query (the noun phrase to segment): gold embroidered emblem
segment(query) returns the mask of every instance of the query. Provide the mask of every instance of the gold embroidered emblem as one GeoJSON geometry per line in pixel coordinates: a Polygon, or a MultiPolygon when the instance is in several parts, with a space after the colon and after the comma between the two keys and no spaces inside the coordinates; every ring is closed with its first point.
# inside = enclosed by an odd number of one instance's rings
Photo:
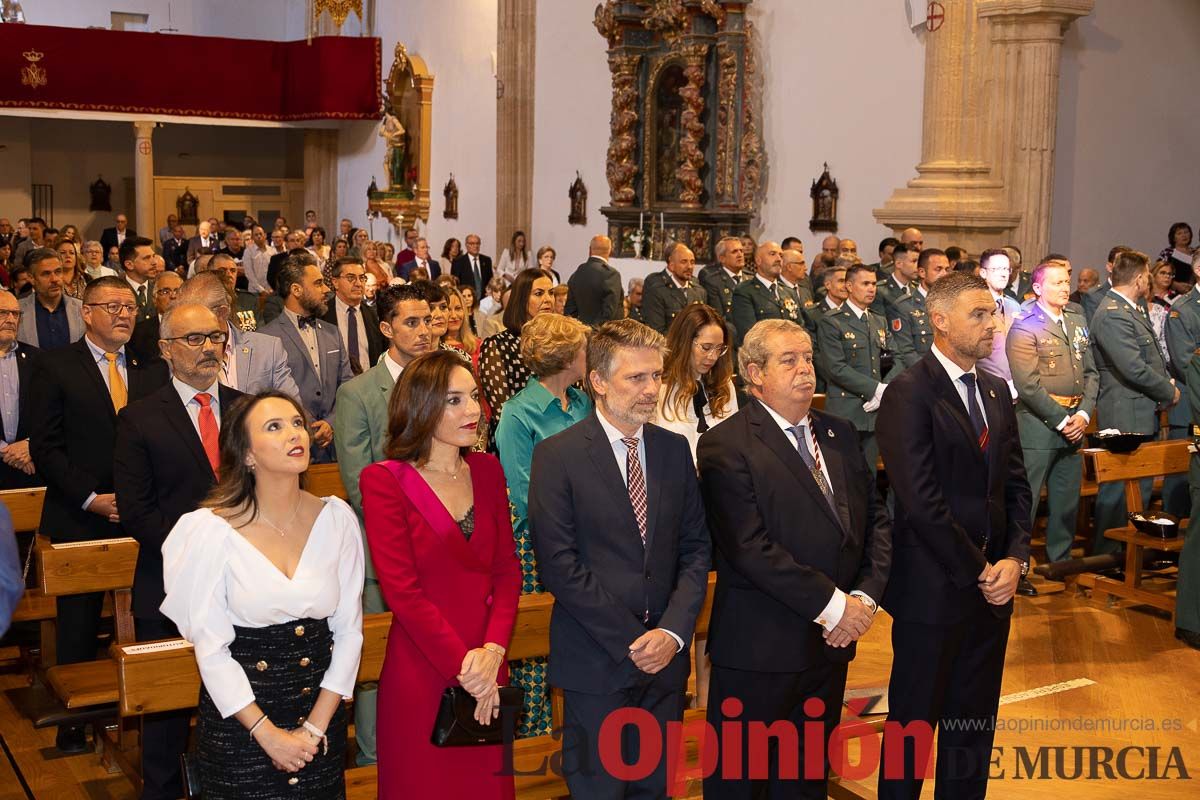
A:
{"type": "Polygon", "coordinates": [[[35,90],[48,84],[48,80],[46,70],[38,66],[38,62],[43,58],[44,54],[35,50],[30,50],[21,54],[29,63],[21,69],[22,84],[35,90]]]}

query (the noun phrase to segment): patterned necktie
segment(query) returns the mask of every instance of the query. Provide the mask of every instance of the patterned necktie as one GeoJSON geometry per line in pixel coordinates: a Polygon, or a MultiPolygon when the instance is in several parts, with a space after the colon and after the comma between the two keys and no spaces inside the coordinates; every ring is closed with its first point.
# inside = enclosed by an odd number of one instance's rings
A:
{"type": "Polygon", "coordinates": [[[105,353],[104,356],[108,363],[109,392],[113,404],[114,410],[118,412],[128,404],[128,395],[126,385],[117,366],[118,353],[105,353]]]}
{"type": "Polygon", "coordinates": [[[347,307],[347,347],[349,351],[349,359],[353,374],[358,375],[362,373],[363,369],[360,361],[358,331],[357,313],[357,309],[353,307],[347,307]]]}
{"type": "Polygon", "coordinates": [[[996,307],[996,314],[1003,320],[1005,315],[1004,312],[1004,306],[1002,298],[995,301],[996,307]]]}
{"type": "Polygon", "coordinates": [[[640,461],[638,457],[638,438],[630,437],[621,440],[627,449],[627,486],[631,504],[639,529],[640,537],[644,548],[646,544],[648,507],[646,485],[640,461]]]}
{"type": "Polygon", "coordinates": [[[979,449],[986,454],[988,449],[989,441],[988,429],[976,396],[976,375],[969,373],[964,373],[959,379],[966,387],[968,391],[968,410],[971,423],[977,436],[979,449]]]}
{"type": "Polygon", "coordinates": [[[814,480],[833,511],[837,513],[836,503],[831,489],[821,469],[820,453],[819,448],[814,448],[815,452],[809,448],[805,431],[808,426],[806,422],[792,427],[788,429],[795,440],[797,449],[802,459],[810,471],[814,480]]]}
{"type": "Polygon", "coordinates": [[[209,393],[202,392],[195,395],[195,399],[200,406],[198,425],[203,448],[215,476],[219,476],[219,430],[215,415],[211,407],[212,397],[209,393]]]}

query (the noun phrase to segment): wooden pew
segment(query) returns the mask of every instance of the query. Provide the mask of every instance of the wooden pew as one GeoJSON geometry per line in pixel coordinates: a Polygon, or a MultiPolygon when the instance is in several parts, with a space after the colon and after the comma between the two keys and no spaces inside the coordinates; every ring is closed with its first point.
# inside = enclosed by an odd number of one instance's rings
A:
{"type": "MultiPolygon", "coordinates": [[[[1150,441],[1129,454],[1118,454],[1098,449],[1084,449],[1085,467],[1089,476],[1096,484],[1113,481],[1123,481],[1127,511],[1144,511],[1147,498],[1142,497],[1140,482],[1144,479],[1187,473],[1190,463],[1189,440],[1150,441]]],[[[1125,543],[1125,582],[1090,573],[1079,576],[1079,585],[1093,589],[1112,598],[1121,598],[1163,610],[1175,616],[1175,593],[1173,589],[1164,591],[1150,590],[1142,586],[1142,565],[1146,549],[1178,552],[1183,548],[1188,520],[1181,520],[1179,537],[1172,540],[1140,533],[1132,526],[1111,529],[1105,532],[1105,537],[1125,543]]]]}
{"type": "Polygon", "coordinates": [[[348,498],[341,477],[340,472],[336,463],[330,464],[312,464],[305,474],[305,490],[319,497],[335,496],[344,499],[348,498]]]}
{"type": "Polygon", "coordinates": [[[13,520],[14,531],[18,533],[36,531],[40,523],[42,508],[46,490],[43,486],[35,488],[4,490],[0,491],[0,499],[7,508],[13,520]]]}

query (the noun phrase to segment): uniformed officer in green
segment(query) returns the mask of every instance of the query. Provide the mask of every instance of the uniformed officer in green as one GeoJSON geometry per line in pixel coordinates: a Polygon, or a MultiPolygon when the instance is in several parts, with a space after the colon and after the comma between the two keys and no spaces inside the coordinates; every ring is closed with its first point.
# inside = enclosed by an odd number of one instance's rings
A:
{"type": "MultiPolygon", "coordinates": [[[[238,266],[236,261],[229,253],[219,252],[209,258],[206,269],[217,272],[231,296],[231,308],[230,323],[239,330],[243,332],[255,331],[262,321],[258,317],[258,295],[244,290],[235,289],[238,272],[238,266]]],[[[197,272],[204,271],[198,263],[197,272]]]]}
{"type": "Polygon", "coordinates": [[[873,304],[873,310],[889,319],[895,318],[894,305],[913,288],[917,277],[917,266],[919,251],[899,243],[893,250],[893,261],[891,273],[878,279],[876,298],[873,304]]]}
{"type": "MultiPolygon", "coordinates": [[[[1187,538],[1179,558],[1175,622],[1176,626],[1175,636],[1193,648],[1200,649],[1200,454],[1192,453],[1188,473],[1192,509],[1197,509],[1191,513],[1187,538]]],[[[1196,348],[1184,364],[1181,372],[1186,382],[1186,389],[1194,423],[1200,425],[1200,348],[1196,348]]],[[[1193,257],[1193,269],[1198,261],[1193,257]]]]}
{"type": "Polygon", "coordinates": [[[888,319],[895,345],[895,357],[899,370],[905,369],[917,363],[930,349],[933,343],[933,328],[927,313],[925,299],[931,286],[939,279],[951,271],[948,258],[942,249],[928,248],[920,252],[917,262],[918,283],[916,288],[896,300],[888,319]]]}
{"type": "Polygon", "coordinates": [[[873,270],[860,263],[848,268],[846,282],[848,297],[840,309],[825,314],[818,322],[818,341],[817,362],[818,374],[827,382],[825,411],[844,417],[855,426],[869,467],[874,474],[878,459],[878,447],[874,433],[876,412],[890,376],[882,375],[881,360],[884,351],[891,351],[893,347],[886,319],[870,309],[876,290],[876,278],[873,270]]]}
{"type": "MultiPolygon", "coordinates": [[[[1170,377],[1147,313],[1141,303],[1150,288],[1149,258],[1139,251],[1124,251],[1117,256],[1111,275],[1112,287],[1095,312],[1090,328],[1100,380],[1097,410],[1099,428],[1154,435],[1158,430],[1158,410],[1177,404],[1181,394],[1170,377]]],[[[1099,486],[1095,510],[1096,539],[1093,554],[1120,552],[1121,544],[1103,536],[1105,530],[1126,525],[1123,482],[1110,482],[1099,486]]],[[[1152,480],[1142,481],[1142,494],[1148,498],[1152,488],[1152,480]]]]}
{"type": "MultiPolygon", "coordinates": [[[[1166,322],[1166,341],[1168,360],[1168,367],[1178,386],[1186,386],[1188,378],[1187,364],[1195,358],[1194,353],[1200,346],[1200,290],[1194,289],[1173,300],[1166,322]]],[[[1168,439],[1191,439],[1192,415],[1189,390],[1181,388],[1182,395],[1180,402],[1168,414],[1168,439]]],[[[1190,491],[1185,496],[1179,485],[1179,476],[1169,476],[1164,479],[1162,491],[1164,511],[1182,517],[1189,516],[1191,507],[1190,491]]],[[[1200,272],[1200,261],[1193,257],[1193,273],[1200,272]]]]}
{"type": "Polygon", "coordinates": [[[782,269],[782,249],[777,242],[767,241],[757,247],[754,258],[755,274],[753,278],[739,283],[733,294],[732,312],[736,335],[736,343],[739,348],[745,336],[753,325],[763,319],[783,319],[783,299],[780,295],[777,281],[782,269]]]}
{"type": "Polygon", "coordinates": [[[688,246],[678,242],[670,242],[664,249],[664,256],[668,266],[662,272],[654,273],[646,277],[643,290],[642,313],[644,324],[665,335],[676,315],[692,303],[707,303],[707,295],[704,289],[692,280],[695,267],[695,256],[688,246]]]}
{"type": "Polygon", "coordinates": [[[1065,267],[1057,264],[1042,264],[1032,274],[1032,287],[1038,299],[1017,314],[1006,339],[1006,353],[1018,399],[1016,415],[1028,481],[1032,491],[1031,521],[1036,520],[1041,489],[1047,488],[1047,556],[1050,561],[1068,560],[1075,533],[1082,472],[1082,458],[1078,449],[1095,409],[1099,388],[1099,374],[1095,364],[1085,318],[1079,307],[1069,302],[1071,275],[1065,267]]]}
{"type": "Polygon", "coordinates": [[[709,265],[701,269],[698,276],[698,282],[705,290],[708,304],[729,323],[732,318],[733,292],[741,281],[746,258],[739,237],[727,236],[718,241],[715,248],[717,263],[709,265]]]}
{"type": "Polygon", "coordinates": [[[783,318],[805,325],[806,321],[806,311],[814,307],[815,303],[810,289],[799,282],[806,276],[807,267],[803,254],[795,250],[785,249],[782,253],[782,267],[778,282],[779,294],[781,299],[783,318]]]}

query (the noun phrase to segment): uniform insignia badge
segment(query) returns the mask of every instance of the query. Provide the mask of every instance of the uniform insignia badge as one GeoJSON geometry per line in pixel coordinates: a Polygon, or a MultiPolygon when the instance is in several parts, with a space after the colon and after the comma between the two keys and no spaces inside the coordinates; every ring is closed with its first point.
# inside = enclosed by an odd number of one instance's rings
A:
{"type": "Polygon", "coordinates": [[[898,318],[891,320],[891,327],[894,332],[899,332],[902,328],[902,320],[898,318]]]}
{"type": "Polygon", "coordinates": [[[846,331],[844,334],[844,339],[851,340],[856,339],[854,332],[850,331],[846,331]]]}
{"type": "Polygon", "coordinates": [[[1173,310],[1169,312],[1170,319],[1171,318],[1179,318],[1180,316],[1179,312],[1173,310]]]}
{"type": "Polygon", "coordinates": [[[1073,352],[1077,360],[1082,360],[1082,356],[1089,344],[1089,340],[1084,328],[1076,328],[1071,344],[1073,352]]]}
{"type": "Polygon", "coordinates": [[[885,347],[886,343],[886,331],[880,327],[877,331],[879,342],[881,349],[885,347]]]}
{"type": "Polygon", "coordinates": [[[810,301],[805,301],[804,306],[806,308],[811,308],[815,306],[816,305],[815,301],[809,300],[810,301]]]}

